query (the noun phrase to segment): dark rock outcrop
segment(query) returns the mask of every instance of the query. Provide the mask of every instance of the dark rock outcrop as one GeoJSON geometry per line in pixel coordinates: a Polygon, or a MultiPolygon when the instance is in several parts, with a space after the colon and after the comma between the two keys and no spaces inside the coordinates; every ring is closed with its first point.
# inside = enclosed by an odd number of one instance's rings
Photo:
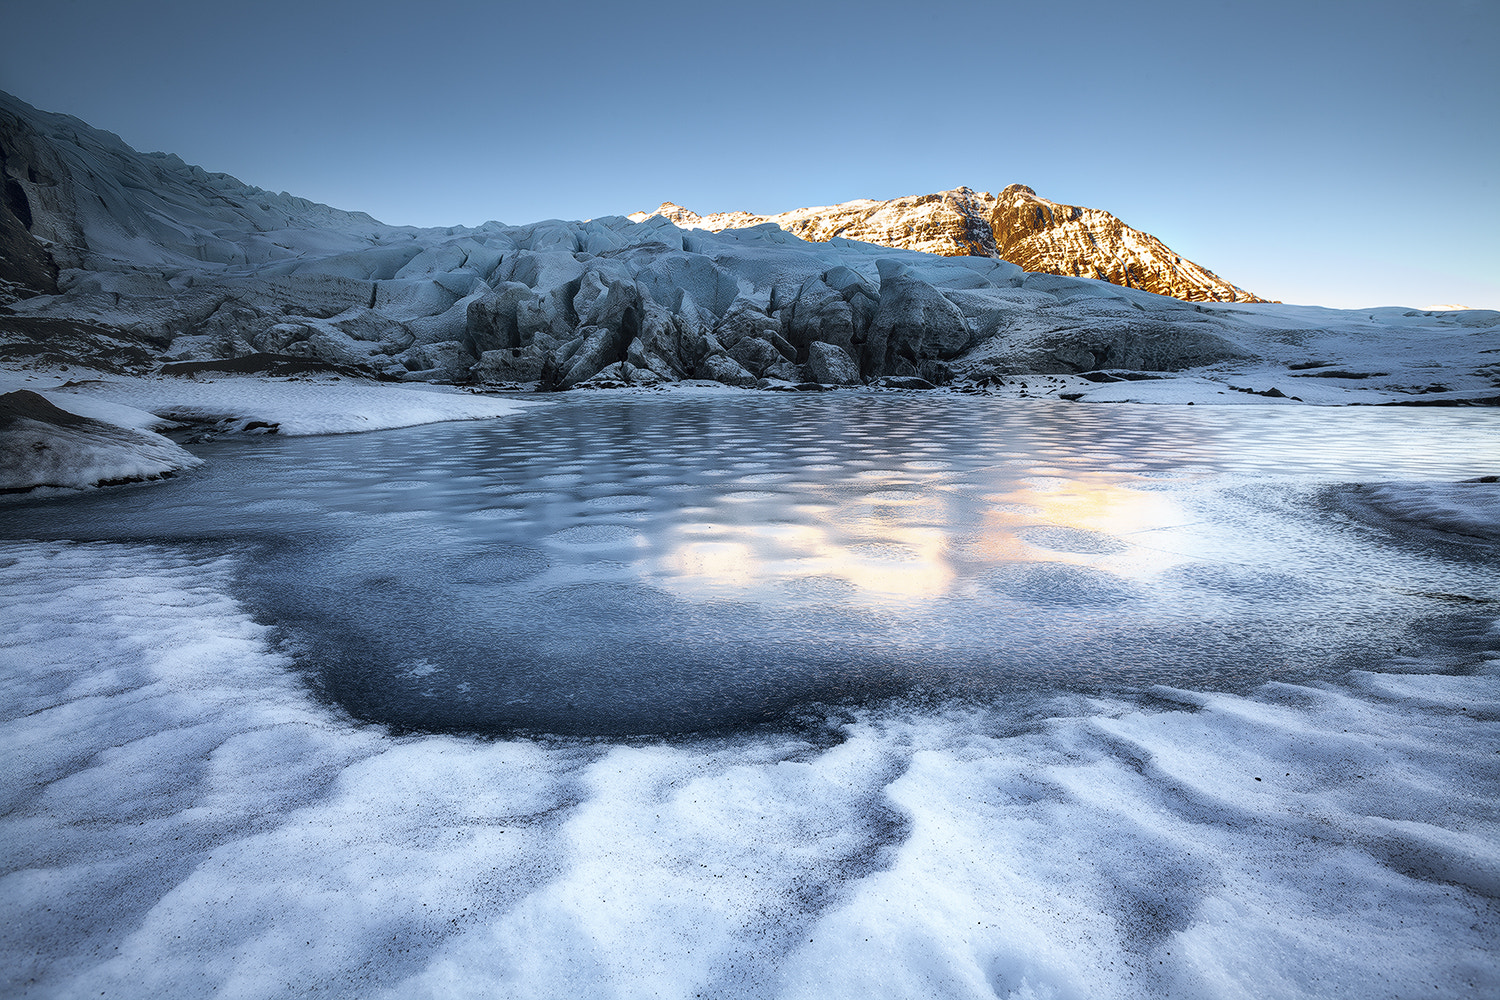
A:
{"type": "Polygon", "coordinates": [[[0,395],[0,493],[18,493],[44,487],[76,489],[161,478],[202,463],[200,459],[155,432],[127,428],[80,416],[58,407],[41,394],[23,389],[0,395]]]}

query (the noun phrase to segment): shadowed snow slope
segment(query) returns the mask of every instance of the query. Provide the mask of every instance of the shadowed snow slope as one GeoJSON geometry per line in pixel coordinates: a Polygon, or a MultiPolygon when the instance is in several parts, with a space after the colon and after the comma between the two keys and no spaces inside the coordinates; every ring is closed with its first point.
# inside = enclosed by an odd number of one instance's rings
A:
{"type": "Polygon", "coordinates": [[[946,257],[835,237],[810,244],[770,223],[720,232],[681,229],[662,216],[429,229],[390,226],[283,194],[277,196],[162,154],[139,154],[110,134],[0,95],[0,146],[4,147],[6,245],[38,267],[7,272],[0,315],[0,359],[26,364],[88,363],[109,370],[147,371],[154,361],[269,353],[311,358],[422,381],[534,382],[546,388],[709,379],[739,386],[780,386],[849,372],[866,381],[886,375],[978,382],[1004,391],[1006,376],[1052,375],[1024,391],[1103,400],[1093,387],[1119,378],[1112,371],[1171,373],[1192,369],[1220,387],[1195,393],[1195,401],[1212,402],[1233,389],[1320,402],[1378,401],[1460,402],[1495,398],[1500,314],[1485,311],[1327,310],[1264,304],[1196,304],[1091,279],[1030,272],[993,257],[946,257]]]}

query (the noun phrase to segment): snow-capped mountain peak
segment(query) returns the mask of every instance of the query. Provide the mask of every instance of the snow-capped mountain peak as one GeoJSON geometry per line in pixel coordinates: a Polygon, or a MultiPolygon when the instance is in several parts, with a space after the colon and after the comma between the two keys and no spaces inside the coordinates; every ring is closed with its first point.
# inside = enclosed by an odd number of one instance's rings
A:
{"type": "Polygon", "coordinates": [[[864,199],[767,215],[738,211],[704,215],[666,201],[655,212],[638,212],[629,217],[637,222],[658,215],[681,227],[717,231],[773,223],[809,242],[825,242],[836,237],[948,256],[998,256],[1032,271],[1075,277],[1089,277],[1190,301],[1264,301],[1176,253],[1151,234],[1127,226],[1109,212],[1056,203],[1037,197],[1031,188],[1017,184],[1005,188],[999,196],[965,187],[923,195],[907,196],[883,201],[864,199]]]}

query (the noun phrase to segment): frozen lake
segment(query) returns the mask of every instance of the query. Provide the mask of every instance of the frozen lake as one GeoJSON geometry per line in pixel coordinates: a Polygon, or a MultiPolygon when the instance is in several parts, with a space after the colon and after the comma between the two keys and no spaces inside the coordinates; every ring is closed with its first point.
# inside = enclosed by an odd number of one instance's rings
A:
{"type": "Polygon", "coordinates": [[[246,554],[238,593],[263,621],[283,627],[314,687],[359,718],[417,730],[625,735],[683,733],[781,718],[809,707],[890,698],[1027,698],[1042,690],[1117,691],[1155,684],[1242,691],[1268,680],[1304,680],[1377,664],[1404,647],[1442,643],[1447,619],[1472,611],[1468,598],[1500,591],[1500,570],[1462,548],[1417,546],[1348,516],[1342,484],[1369,480],[1458,479],[1500,468],[1500,425],[1489,412],[1283,408],[1134,408],[843,393],[830,396],[566,397],[511,421],[437,424],[377,434],[227,443],[200,449],[209,467],[171,484],[20,506],[9,523],[11,536],[187,542],[246,554]]]}
{"type": "Polygon", "coordinates": [[[1500,564],[1496,546],[1395,517],[1363,483],[1453,481],[1500,471],[1500,413],[1476,410],[1118,407],[857,392],[796,395],[688,392],[554,397],[512,418],[353,435],[195,444],[209,464],[173,482],[5,502],[0,521],[1,842],[0,996],[674,997],[1357,998],[1493,995],[1500,987],[1500,564]]]}

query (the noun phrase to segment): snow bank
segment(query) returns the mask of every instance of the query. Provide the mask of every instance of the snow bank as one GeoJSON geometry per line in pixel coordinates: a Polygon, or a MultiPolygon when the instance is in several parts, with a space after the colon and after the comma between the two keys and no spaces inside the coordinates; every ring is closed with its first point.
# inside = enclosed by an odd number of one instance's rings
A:
{"type": "Polygon", "coordinates": [[[62,374],[0,369],[0,399],[11,403],[0,405],[0,491],[29,490],[40,487],[82,488],[101,484],[156,479],[202,464],[200,460],[155,431],[187,423],[210,425],[216,432],[299,436],[379,430],[443,421],[492,418],[517,413],[528,404],[433,386],[409,387],[346,378],[282,379],[236,376],[211,379],[100,377],[73,380],[62,374]]]}
{"type": "Polygon", "coordinates": [[[42,997],[200,995],[514,996],[1384,997],[1483,995],[1500,991],[1500,931],[1492,916],[1500,881],[1500,809],[1493,762],[1500,746],[1500,654],[1489,652],[1468,676],[1354,674],[1336,685],[1269,685],[1249,697],[1158,689],[1150,701],[1055,698],[1045,704],[863,712],[828,731],[633,745],[388,736],[314,703],[269,634],[227,595],[234,560],[155,546],[1,543],[0,599],[10,624],[0,641],[0,747],[9,762],[0,827],[6,850],[0,888],[13,916],[0,927],[1,993],[42,997]]]}
{"type": "MultiPolygon", "coordinates": [[[[79,415],[57,407],[40,394],[24,389],[0,395],[0,492],[26,491],[44,487],[79,489],[105,484],[156,479],[201,464],[200,460],[166,438],[147,429],[137,429],[79,415]]],[[[122,415],[113,408],[94,407],[95,413],[103,410],[122,415]]]]}
{"type": "Polygon", "coordinates": [[[290,436],[370,431],[452,420],[481,419],[517,414],[526,404],[436,386],[404,386],[332,376],[301,379],[277,379],[249,376],[201,377],[109,378],[62,385],[48,394],[58,405],[87,407],[103,402],[125,405],[173,421],[215,425],[217,429],[234,432],[272,432],[290,436]]]}

